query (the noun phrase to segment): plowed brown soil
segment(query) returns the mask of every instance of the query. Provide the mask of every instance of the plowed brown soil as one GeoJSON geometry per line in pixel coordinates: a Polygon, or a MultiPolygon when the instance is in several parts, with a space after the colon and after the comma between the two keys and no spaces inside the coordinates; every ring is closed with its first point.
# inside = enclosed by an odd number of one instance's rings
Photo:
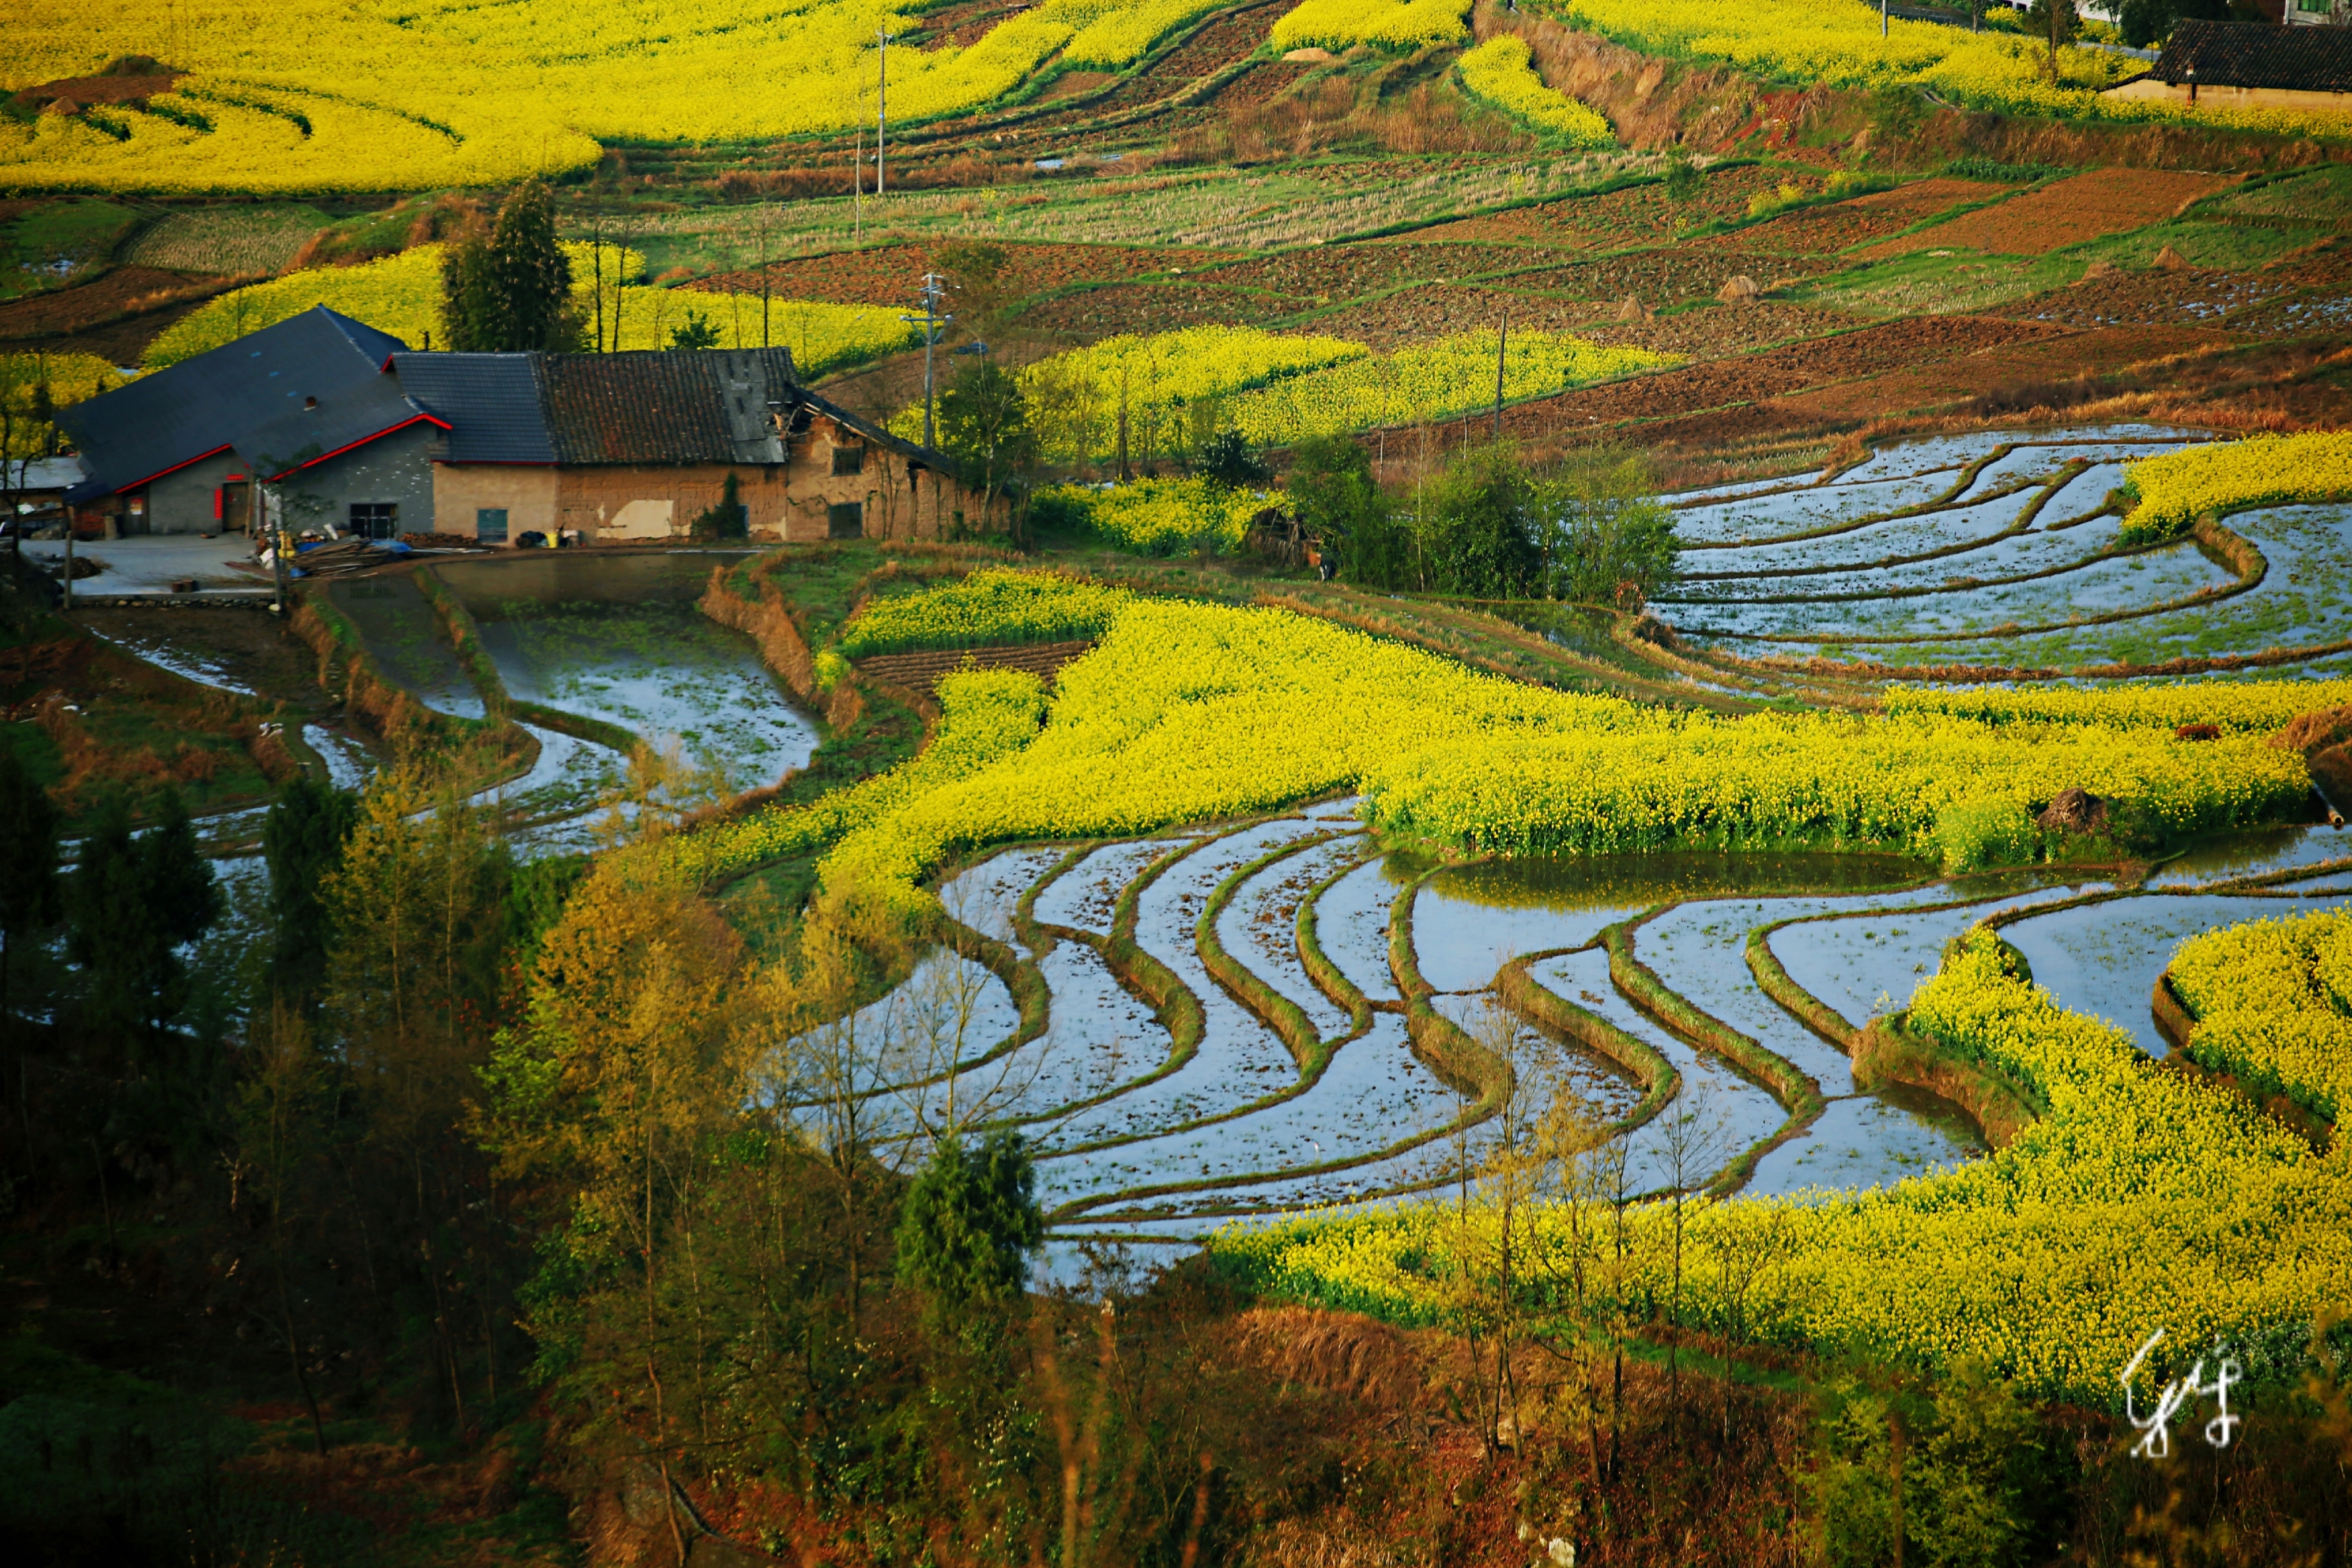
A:
{"type": "Polygon", "coordinates": [[[230,280],[148,268],[115,268],[90,282],[72,288],[26,296],[0,306],[0,338],[14,339],[70,334],[139,311],[159,309],[171,302],[205,298],[227,286],[230,280]]]}
{"type": "Polygon", "coordinates": [[[1899,321],[1825,340],[1790,344],[1746,356],[1696,364],[1561,395],[1506,410],[1506,430],[1528,438],[1553,438],[1594,426],[1675,417],[1885,373],[1931,359],[1944,359],[2003,343],[2053,335],[2059,329],[1970,316],[1899,321]]]}
{"type": "Polygon", "coordinates": [[[1995,342],[1976,352],[1944,357],[1933,364],[1902,366],[1865,379],[1805,391],[1781,400],[1785,407],[1823,419],[1868,418],[1937,407],[2014,388],[2109,373],[2137,363],[2202,351],[2233,341],[2225,333],[2194,327],[2154,326],[2044,335],[2007,342],[1995,342]]]}
{"type": "Polygon", "coordinates": [[[2288,274],[2199,269],[2177,271],[2147,270],[2093,279],[1999,307],[1988,313],[2085,328],[2168,324],[2179,325],[2219,324],[2232,312],[2245,310],[2295,291],[2295,282],[2288,274]]]}
{"type": "Polygon", "coordinates": [[[2104,236],[2140,227],[2172,215],[2186,203],[2233,183],[2223,175],[2118,167],[2095,170],[1868,248],[1863,255],[1879,258],[1928,249],[1976,249],[2008,255],[2037,255],[2104,236]]]}
{"type": "Polygon", "coordinates": [[[1564,295],[1571,299],[1618,301],[1632,296],[1653,309],[1696,299],[1711,299],[1735,276],[1747,276],[1762,288],[1769,288],[1777,279],[1802,277],[1831,268],[1827,259],[1693,247],[1675,247],[1511,275],[1507,287],[1564,295]]]}
{"type": "Polygon", "coordinates": [[[1217,266],[1199,274],[1200,281],[1256,288],[1294,296],[1344,300],[1408,282],[1459,279],[1567,260],[1569,253],[1519,246],[1460,243],[1426,244],[1378,242],[1308,247],[1270,257],[1217,266]]]}
{"type": "Polygon", "coordinates": [[[1315,308],[1315,300],[1202,285],[1139,283],[1116,285],[1063,296],[1024,311],[1019,320],[1024,329],[1071,338],[1092,339],[1126,332],[1155,332],[1208,324],[1262,324],[1315,308]]]}

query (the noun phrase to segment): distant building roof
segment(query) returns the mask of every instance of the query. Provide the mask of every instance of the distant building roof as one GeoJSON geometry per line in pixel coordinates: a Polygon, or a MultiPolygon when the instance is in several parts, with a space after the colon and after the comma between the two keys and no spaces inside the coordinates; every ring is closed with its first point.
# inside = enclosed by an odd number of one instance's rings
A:
{"type": "Polygon", "coordinates": [[[799,385],[788,349],[727,351],[636,351],[601,354],[401,353],[391,358],[403,392],[449,428],[442,462],[604,465],[781,464],[789,460],[784,434],[803,409],[820,413],[875,443],[921,463],[940,458],[799,385]]]}
{"type": "Polygon", "coordinates": [[[536,353],[401,353],[391,357],[402,392],[450,424],[445,460],[464,463],[553,464],[557,457],[542,410],[536,353]]]}
{"type": "Polygon", "coordinates": [[[127,489],[217,453],[233,450],[268,474],[281,473],[429,416],[382,372],[392,354],[406,351],[403,342],[321,305],[59,412],[56,422],[72,437],[89,474],[67,493],[75,504],[127,489]]]}
{"type": "Polygon", "coordinates": [[[2200,86],[2339,92],[2352,90],[2352,29],[2271,26],[2267,24],[2184,20],[2178,23],[2148,75],[2176,86],[2193,79],[2200,86]]]}
{"type": "Polygon", "coordinates": [[[9,462],[8,479],[14,481],[13,488],[19,492],[37,492],[66,489],[79,483],[85,477],[86,469],[79,458],[63,457],[50,458],[14,459],[9,462]]]}

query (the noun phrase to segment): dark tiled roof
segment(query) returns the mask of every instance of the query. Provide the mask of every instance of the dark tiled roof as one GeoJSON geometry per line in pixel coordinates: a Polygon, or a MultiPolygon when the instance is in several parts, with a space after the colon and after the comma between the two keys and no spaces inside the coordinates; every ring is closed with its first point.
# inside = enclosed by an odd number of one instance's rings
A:
{"type": "Polygon", "coordinates": [[[415,420],[421,411],[382,370],[388,357],[407,348],[402,342],[322,305],[60,412],[58,422],[72,437],[90,474],[68,494],[77,503],[116,492],[228,447],[277,471],[361,442],[415,420]]]}
{"type": "Polygon", "coordinates": [[[403,391],[414,401],[450,424],[444,460],[461,463],[553,464],[557,457],[542,409],[534,353],[396,353],[392,362],[403,391]]]}
{"type": "Polygon", "coordinates": [[[787,350],[756,351],[647,351],[602,354],[552,354],[540,357],[543,405],[557,459],[564,464],[782,463],[786,458],[768,414],[789,408],[798,396],[787,350]]]}
{"type": "Polygon", "coordinates": [[[2200,86],[2341,92],[2352,89],[2352,30],[2332,26],[2283,26],[2264,24],[2183,20],[2178,24],[2148,75],[2176,86],[2189,80],[2190,68],[2200,86]]]}

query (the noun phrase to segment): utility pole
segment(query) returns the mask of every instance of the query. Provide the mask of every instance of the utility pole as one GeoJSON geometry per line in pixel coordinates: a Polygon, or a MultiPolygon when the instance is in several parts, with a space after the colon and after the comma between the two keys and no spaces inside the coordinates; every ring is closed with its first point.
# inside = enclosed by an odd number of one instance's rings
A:
{"type": "Polygon", "coordinates": [[[954,316],[940,313],[939,307],[943,298],[945,278],[933,271],[923,275],[920,297],[924,314],[900,316],[902,322],[921,327],[925,337],[924,391],[924,447],[935,447],[933,350],[954,316]]]}
{"type": "Polygon", "coordinates": [[[1882,39],[1885,38],[1888,35],[1888,5],[1889,0],[1882,0],[1882,39]]]}
{"type": "Polygon", "coordinates": [[[854,242],[862,243],[862,114],[855,125],[853,158],[853,193],[854,242]]]}
{"type": "Polygon", "coordinates": [[[1493,439],[1498,443],[1502,438],[1505,388],[1505,363],[1507,342],[1507,310],[1503,316],[1498,341],[1497,366],[1493,423],[1493,439]]]}
{"type": "Polygon", "coordinates": [[[885,192],[884,146],[887,128],[887,47],[893,37],[885,29],[877,28],[877,195],[878,199],[885,192]]]}

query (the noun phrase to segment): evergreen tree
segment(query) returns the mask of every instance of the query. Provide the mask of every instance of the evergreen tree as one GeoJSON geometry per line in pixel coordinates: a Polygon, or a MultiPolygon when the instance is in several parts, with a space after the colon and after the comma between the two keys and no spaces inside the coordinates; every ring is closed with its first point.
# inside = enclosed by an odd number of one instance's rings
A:
{"type": "Polygon", "coordinates": [[[938,426],[940,448],[956,460],[964,485],[982,493],[987,515],[993,512],[995,500],[1028,463],[1035,451],[1036,437],[1030,424],[1026,396],[1013,374],[983,358],[962,368],[939,400],[938,426]]]}
{"type": "Polygon", "coordinates": [[[1004,1307],[1018,1300],[1025,1289],[1029,1255],[1042,1244],[1045,1222],[1035,1198],[1034,1159],[1020,1134],[998,1131],[970,1150],[957,1135],[943,1139],[906,1194],[896,1238],[899,1278],[921,1290],[931,1310],[941,1317],[1004,1307]]]}
{"type": "Polygon", "coordinates": [[[487,234],[477,226],[448,247],[443,264],[443,324],[449,349],[461,352],[576,352],[583,346],[582,329],[571,300],[572,268],[557,239],[551,193],[543,184],[533,179],[516,189],[503,204],[487,234]]]}
{"type": "Polygon", "coordinates": [[[17,944],[54,925],[60,912],[58,859],[58,813],[43,787],[34,779],[13,750],[0,746],[0,1021],[8,1017],[9,979],[17,944]]]}
{"type": "Polygon", "coordinates": [[[671,331],[669,348],[678,351],[694,351],[714,349],[719,345],[720,334],[716,325],[703,312],[688,308],[687,323],[671,331]]]}
{"type": "Polygon", "coordinates": [[[1297,445],[1285,484],[1294,510],[1307,533],[1321,540],[1327,555],[1336,556],[1340,574],[1349,582],[1385,589],[1412,585],[1412,545],[1374,479],[1370,453],[1345,435],[1306,438],[1297,445]]]}
{"type": "Polygon", "coordinates": [[[306,1001],[318,992],[333,940],[333,925],[321,897],[322,883],[338,865],[357,817],[357,801],[352,795],[302,776],[282,788],[264,824],[264,852],[270,877],[270,906],[274,928],[271,964],[272,986],[289,1002],[306,1001]]]}
{"type": "Polygon", "coordinates": [[[198,939],[217,919],[222,900],[210,866],[198,850],[194,826],[176,788],[162,796],[156,824],[142,837],[134,837],[128,805],[119,795],[100,805],[83,844],[80,862],[66,886],[65,910],[68,923],[68,958],[85,973],[82,1020],[93,1028],[158,1030],[175,1017],[187,1000],[187,974],[176,950],[198,939]]]}

